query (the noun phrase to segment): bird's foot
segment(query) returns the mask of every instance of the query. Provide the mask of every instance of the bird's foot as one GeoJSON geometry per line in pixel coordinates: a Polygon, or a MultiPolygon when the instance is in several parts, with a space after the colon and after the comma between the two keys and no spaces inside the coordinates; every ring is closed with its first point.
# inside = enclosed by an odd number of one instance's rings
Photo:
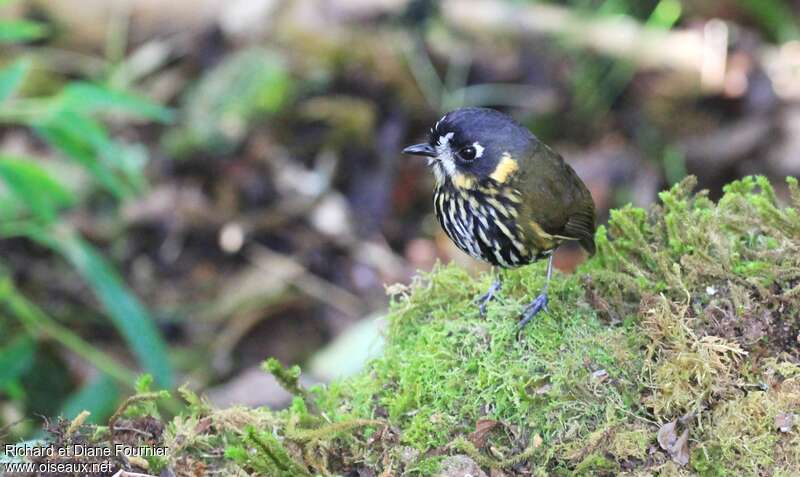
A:
{"type": "Polygon", "coordinates": [[[533,317],[541,311],[547,309],[548,299],[547,292],[545,291],[529,304],[525,308],[522,313],[522,317],[518,324],[518,329],[522,329],[533,317]]]}
{"type": "Polygon", "coordinates": [[[487,304],[494,298],[501,288],[501,282],[499,279],[494,281],[486,293],[478,298],[475,302],[479,303],[479,308],[480,316],[485,316],[487,304]]]}

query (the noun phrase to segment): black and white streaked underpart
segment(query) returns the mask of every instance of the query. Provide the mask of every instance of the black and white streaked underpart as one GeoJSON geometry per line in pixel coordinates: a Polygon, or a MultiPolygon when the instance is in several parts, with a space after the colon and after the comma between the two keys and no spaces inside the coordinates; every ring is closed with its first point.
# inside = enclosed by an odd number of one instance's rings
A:
{"type": "Polygon", "coordinates": [[[504,267],[515,267],[525,265],[532,262],[541,256],[538,252],[533,250],[521,240],[521,233],[516,222],[517,213],[520,197],[518,193],[508,194],[498,194],[483,188],[467,191],[454,187],[448,182],[436,188],[434,195],[434,208],[436,217],[444,230],[458,248],[475,258],[487,261],[492,264],[504,267]]]}

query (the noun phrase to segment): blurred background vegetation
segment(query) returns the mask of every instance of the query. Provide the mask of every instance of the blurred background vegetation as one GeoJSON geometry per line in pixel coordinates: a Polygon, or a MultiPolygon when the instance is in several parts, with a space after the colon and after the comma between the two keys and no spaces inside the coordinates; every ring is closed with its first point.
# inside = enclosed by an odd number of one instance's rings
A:
{"type": "MultiPolygon", "coordinates": [[[[603,221],[611,207],[651,204],[658,191],[692,173],[717,197],[724,182],[754,172],[776,179],[800,173],[800,4],[786,0],[560,0],[556,1],[422,0],[171,0],[0,0],[0,440],[12,441],[36,434],[44,417],[90,409],[94,420],[103,420],[133,388],[137,374],[147,372],[164,389],[187,383],[219,404],[284,405],[288,396],[257,366],[267,355],[304,366],[310,381],[350,374],[380,348],[381,313],[386,307],[384,284],[409,282],[417,269],[430,269],[437,260],[454,260],[475,271],[482,266],[463,256],[443,235],[431,214],[432,178],[421,161],[398,154],[403,146],[420,139],[441,113],[462,105],[492,106],[508,111],[564,155],[590,187],[603,221]]],[[[559,269],[571,271],[582,258],[580,250],[566,248],[556,257],[559,269]]]]}

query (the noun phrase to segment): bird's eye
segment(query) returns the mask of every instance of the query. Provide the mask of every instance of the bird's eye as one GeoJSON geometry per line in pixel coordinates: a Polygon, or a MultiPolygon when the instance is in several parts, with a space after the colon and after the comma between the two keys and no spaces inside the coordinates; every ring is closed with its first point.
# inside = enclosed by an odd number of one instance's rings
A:
{"type": "Polygon", "coordinates": [[[474,160],[476,156],[476,148],[472,146],[468,146],[459,150],[457,154],[459,157],[461,159],[468,162],[474,160]]]}

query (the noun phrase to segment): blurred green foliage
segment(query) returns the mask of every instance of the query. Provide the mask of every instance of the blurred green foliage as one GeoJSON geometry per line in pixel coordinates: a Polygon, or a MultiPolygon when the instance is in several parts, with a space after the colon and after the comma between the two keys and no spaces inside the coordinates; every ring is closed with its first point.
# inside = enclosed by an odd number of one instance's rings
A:
{"type": "Polygon", "coordinates": [[[753,17],[754,21],[774,40],[781,42],[786,42],[800,38],[800,27],[798,24],[798,18],[794,14],[786,1],[782,0],[737,0],[738,4],[753,17]]]}
{"type": "MultiPolygon", "coordinates": [[[[12,20],[0,20],[0,44],[34,40],[44,37],[47,33],[47,29],[45,25],[37,22],[21,19],[16,19],[12,20]]],[[[0,0],[0,8],[15,2],[17,0],[0,0]]],[[[2,86],[0,86],[0,99],[2,99],[2,86]]]]}
{"type": "MultiPolygon", "coordinates": [[[[23,56],[0,68],[0,125],[30,128],[47,146],[46,158],[0,153],[0,239],[24,238],[61,256],[87,285],[142,367],[154,376],[159,386],[172,387],[173,374],[165,344],[150,314],[123,281],[110,261],[75,228],[68,215],[86,200],[89,194],[52,173],[56,162],[72,163],[85,172],[90,190],[113,197],[116,206],[141,193],[147,187],[144,172],[147,157],[144,145],[127,143],[113,137],[104,120],[111,118],[117,123],[133,118],[163,122],[171,120],[171,111],[129,92],[113,89],[101,84],[78,81],[67,82],[54,95],[27,97],[22,92],[27,78],[32,74],[33,62],[23,56]]],[[[30,302],[13,284],[14,273],[5,268],[0,260],[0,312],[13,320],[3,323],[0,337],[0,391],[23,402],[27,396],[25,387],[20,386],[43,350],[41,346],[43,338],[57,343],[87,360],[102,373],[62,403],[57,392],[47,398],[68,413],[87,408],[100,420],[116,405],[119,385],[133,387],[132,372],[105,353],[95,348],[30,302]]],[[[45,31],[40,25],[26,21],[0,22],[0,43],[39,38],[45,31]]]]}
{"type": "Polygon", "coordinates": [[[284,61],[278,54],[261,48],[251,48],[230,54],[204,76],[184,96],[181,109],[181,127],[170,130],[165,137],[166,148],[174,155],[181,156],[196,150],[203,150],[219,153],[229,151],[248,133],[248,126],[256,117],[276,113],[292,98],[293,84],[284,61]]]}

